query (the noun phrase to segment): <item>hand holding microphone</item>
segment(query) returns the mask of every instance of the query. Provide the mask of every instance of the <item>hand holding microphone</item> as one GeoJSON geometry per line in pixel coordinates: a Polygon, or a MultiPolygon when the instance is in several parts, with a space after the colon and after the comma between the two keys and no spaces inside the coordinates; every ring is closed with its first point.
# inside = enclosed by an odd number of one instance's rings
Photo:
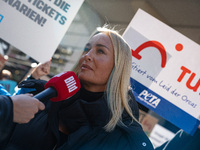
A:
{"type": "Polygon", "coordinates": [[[40,100],[40,101],[44,101],[48,99],[49,99],[53,102],[56,102],[64,100],[69,98],[74,95],[79,91],[80,87],[81,87],[80,82],[78,78],[74,72],[70,71],[62,73],[56,75],[48,81],[45,85],[45,90],[34,96],[34,98],[36,98],[40,100]]]}
{"type": "Polygon", "coordinates": [[[13,101],[14,111],[13,109],[14,113],[13,121],[19,123],[26,123],[30,121],[39,110],[44,110],[45,108],[44,104],[39,101],[43,102],[50,99],[52,102],[56,102],[64,100],[69,98],[74,95],[79,91],[80,87],[80,82],[78,78],[74,72],[70,71],[68,72],[61,73],[57,75],[56,75],[48,81],[45,85],[45,90],[39,93],[33,97],[29,94],[12,96],[11,98],[13,101]]]}
{"type": "Polygon", "coordinates": [[[32,94],[23,94],[19,95],[16,95],[11,97],[13,104],[13,122],[20,123],[28,123],[34,116],[39,110],[43,110],[45,109],[45,105],[41,102],[35,98],[32,97],[32,94]]]}

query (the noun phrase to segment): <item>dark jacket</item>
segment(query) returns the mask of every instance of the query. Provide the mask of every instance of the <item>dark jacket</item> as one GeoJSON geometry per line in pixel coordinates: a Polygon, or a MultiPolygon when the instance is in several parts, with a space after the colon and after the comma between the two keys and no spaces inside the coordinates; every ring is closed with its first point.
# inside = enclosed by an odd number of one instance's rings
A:
{"type": "Polygon", "coordinates": [[[174,137],[170,140],[166,142],[159,147],[156,148],[156,150],[179,150],[177,149],[186,150],[199,150],[200,148],[200,129],[197,129],[197,130],[193,136],[190,135],[185,132],[182,129],[178,131],[174,137]]]}
{"type": "Polygon", "coordinates": [[[12,131],[12,128],[14,124],[13,121],[13,105],[12,101],[9,96],[5,96],[1,95],[0,98],[0,148],[1,150],[1,146],[5,145],[7,140],[9,137],[12,131]]]}
{"type": "MultiPolygon", "coordinates": [[[[53,149],[64,150],[70,149],[71,150],[82,149],[86,149],[88,150],[93,149],[97,150],[104,149],[104,150],[111,149],[121,150],[122,148],[127,150],[131,149],[142,150],[150,150],[154,148],[151,143],[144,132],[143,132],[142,128],[136,121],[132,121],[128,114],[124,111],[122,119],[126,126],[120,125],[115,128],[113,132],[106,132],[103,128],[107,123],[110,117],[110,113],[107,105],[106,100],[103,96],[97,100],[93,101],[87,101],[80,98],[80,90],[76,95],[64,101],[54,103],[50,101],[45,101],[46,108],[44,111],[40,111],[28,124],[17,124],[13,133],[10,138],[9,142],[5,150],[30,150],[34,149],[41,150],[49,150],[53,149]],[[58,126],[61,123],[68,131],[69,135],[66,135],[60,132],[58,126]]],[[[139,115],[139,111],[135,100],[132,94],[131,96],[132,98],[130,104],[133,109],[133,113],[138,120],[139,115]]]]}

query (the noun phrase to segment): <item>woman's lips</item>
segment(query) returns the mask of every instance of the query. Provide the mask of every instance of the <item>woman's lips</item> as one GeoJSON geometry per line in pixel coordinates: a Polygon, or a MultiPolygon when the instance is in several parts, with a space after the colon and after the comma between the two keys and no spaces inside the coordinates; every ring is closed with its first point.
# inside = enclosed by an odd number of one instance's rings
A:
{"type": "Polygon", "coordinates": [[[83,69],[87,69],[92,70],[92,68],[88,65],[84,64],[80,67],[83,69]]]}

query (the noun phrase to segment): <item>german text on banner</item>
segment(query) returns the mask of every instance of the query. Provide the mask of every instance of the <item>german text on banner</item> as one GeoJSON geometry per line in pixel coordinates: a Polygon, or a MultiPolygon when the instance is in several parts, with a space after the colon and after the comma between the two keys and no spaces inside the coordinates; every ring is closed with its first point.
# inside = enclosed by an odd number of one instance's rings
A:
{"type": "Polygon", "coordinates": [[[200,114],[200,66],[199,68],[200,60],[199,58],[200,54],[200,45],[199,45],[180,33],[165,24],[142,10],[139,9],[125,31],[123,36],[130,46],[132,50],[132,64],[131,85],[137,101],[152,110],[178,127],[181,128],[191,135],[195,132],[199,124],[200,114]]]}
{"type": "Polygon", "coordinates": [[[44,62],[50,60],[55,51],[57,47],[61,41],[68,28],[75,16],[82,4],[84,0],[0,0],[0,37],[4,40],[17,48],[22,51],[36,60],[40,62],[44,62]]]}

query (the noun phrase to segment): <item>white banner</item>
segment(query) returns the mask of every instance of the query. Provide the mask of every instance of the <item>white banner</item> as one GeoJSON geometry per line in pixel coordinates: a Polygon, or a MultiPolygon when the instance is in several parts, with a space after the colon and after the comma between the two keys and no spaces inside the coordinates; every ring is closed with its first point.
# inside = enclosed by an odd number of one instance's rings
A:
{"type": "Polygon", "coordinates": [[[200,66],[199,68],[200,60],[199,58],[200,54],[200,45],[199,45],[152,16],[140,9],[139,9],[124,33],[123,36],[132,48],[132,72],[131,83],[138,102],[143,104],[147,107],[173,123],[179,127],[184,129],[189,133],[193,134],[199,124],[200,110],[200,66]]]}
{"type": "Polygon", "coordinates": [[[0,0],[0,37],[4,40],[17,48],[22,51],[36,60],[40,62],[44,62],[50,60],[56,49],[62,39],[68,28],[78,11],[82,4],[84,0],[22,0],[0,0]]]}

